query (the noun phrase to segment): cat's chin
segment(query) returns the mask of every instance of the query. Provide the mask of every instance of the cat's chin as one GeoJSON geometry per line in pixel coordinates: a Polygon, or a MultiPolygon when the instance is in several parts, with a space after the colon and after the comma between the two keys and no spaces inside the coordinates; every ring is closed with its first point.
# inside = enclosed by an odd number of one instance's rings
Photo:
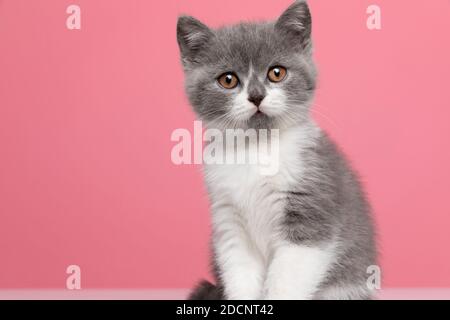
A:
{"type": "Polygon", "coordinates": [[[255,113],[248,119],[247,124],[247,128],[258,129],[270,129],[274,128],[275,122],[273,118],[269,116],[265,113],[260,111],[258,111],[255,113]]]}
{"type": "Polygon", "coordinates": [[[267,130],[276,129],[280,130],[295,126],[297,126],[297,123],[292,122],[276,117],[270,116],[263,112],[255,112],[251,117],[246,120],[242,120],[234,122],[231,121],[232,125],[225,126],[220,122],[203,120],[206,128],[211,129],[217,129],[221,131],[230,130],[235,130],[240,129],[245,130],[252,129],[257,130],[261,130],[265,129],[267,130]]]}
{"type": "Polygon", "coordinates": [[[252,121],[265,121],[270,118],[267,114],[263,112],[258,110],[258,111],[253,114],[250,118],[249,120],[252,121]]]}

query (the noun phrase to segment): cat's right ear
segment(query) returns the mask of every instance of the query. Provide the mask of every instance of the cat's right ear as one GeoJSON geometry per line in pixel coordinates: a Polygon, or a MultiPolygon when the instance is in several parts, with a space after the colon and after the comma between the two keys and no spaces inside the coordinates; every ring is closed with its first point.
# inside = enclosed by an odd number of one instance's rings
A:
{"type": "Polygon", "coordinates": [[[211,38],[213,34],[212,30],[198,20],[190,16],[182,16],[178,18],[177,29],[177,40],[179,45],[183,63],[195,63],[198,53],[203,47],[211,38]]]}

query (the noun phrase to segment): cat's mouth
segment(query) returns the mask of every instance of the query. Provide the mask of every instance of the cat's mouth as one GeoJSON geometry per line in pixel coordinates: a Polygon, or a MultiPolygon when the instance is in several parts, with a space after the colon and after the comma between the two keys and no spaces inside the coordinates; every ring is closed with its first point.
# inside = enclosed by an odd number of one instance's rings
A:
{"type": "Polygon", "coordinates": [[[265,114],[264,112],[259,109],[256,110],[258,111],[255,111],[251,117],[251,118],[255,118],[264,116],[265,114]]]}
{"type": "Polygon", "coordinates": [[[255,116],[261,117],[263,116],[268,118],[270,117],[268,113],[261,108],[257,108],[256,112],[252,115],[255,116]]]}
{"type": "Polygon", "coordinates": [[[260,120],[269,118],[269,116],[263,111],[259,109],[251,116],[251,119],[256,119],[260,120]]]}

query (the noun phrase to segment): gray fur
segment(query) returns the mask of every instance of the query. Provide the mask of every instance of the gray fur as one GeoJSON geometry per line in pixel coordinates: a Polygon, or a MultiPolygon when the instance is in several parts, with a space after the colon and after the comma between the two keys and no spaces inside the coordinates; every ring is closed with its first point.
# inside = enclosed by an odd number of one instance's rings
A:
{"type": "MultiPolygon", "coordinates": [[[[269,66],[282,65],[289,69],[289,81],[284,81],[282,85],[286,92],[292,109],[289,115],[276,119],[271,119],[262,115],[253,118],[247,123],[224,122],[215,124],[216,128],[224,125],[237,128],[277,128],[281,126],[296,124],[309,119],[309,111],[306,105],[312,98],[316,84],[315,75],[315,68],[312,61],[310,41],[309,37],[310,31],[300,32],[298,28],[298,16],[294,16],[289,12],[277,23],[242,23],[237,25],[221,28],[213,31],[194,18],[184,16],[179,18],[177,29],[179,44],[186,76],[186,88],[190,102],[199,117],[206,122],[215,120],[226,115],[227,111],[226,107],[234,96],[242,90],[242,85],[235,90],[226,91],[219,87],[215,81],[211,81],[226,72],[233,71],[241,78],[245,76],[251,67],[259,73],[265,75],[269,66]],[[191,41],[189,36],[195,34],[195,41],[191,41]]],[[[250,79],[249,86],[254,89],[272,85],[267,79],[262,83],[256,79],[250,79]]],[[[302,15],[309,17],[309,11],[300,1],[294,9],[300,10],[302,15]]],[[[310,30],[310,26],[306,26],[306,30],[310,30]]]]}
{"type": "MultiPolygon", "coordinates": [[[[311,17],[305,1],[296,1],[275,23],[244,23],[215,30],[210,29],[192,17],[180,17],[178,24],[178,37],[186,79],[186,88],[189,99],[198,117],[208,124],[220,129],[233,128],[284,128],[307,125],[310,121],[309,109],[316,85],[316,72],[312,57],[311,30],[311,17]],[[242,87],[227,91],[217,85],[215,79],[225,72],[234,71],[240,78],[244,78],[250,67],[259,74],[267,73],[268,68],[275,65],[282,65],[288,69],[288,79],[280,84],[287,97],[289,111],[275,118],[256,114],[247,121],[230,121],[227,117],[227,106],[242,87]]],[[[305,171],[294,190],[285,190],[287,202],[281,227],[286,239],[292,242],[307,245],[317,245],[333,239],[338,239],[338,257],[316,295],[318,299],[334,298],[326,293],[329,288],[351,286],[364,287],[367,279],[366,267],[376,264],[376,255],[373,226],[370,216],[370,209],[357,177],[332,141],[322,132],[310,147],[302,151],[302,158],[306,161],[305,171]]],[[[204,283],[192,293],[191,298],[199,299],[211,297],[223,299],[220,270],[216,271],[217,287],[204,283]]],[[[267,79],[263,82],[255,78],[247,79],[250,93],[252,89],[263,95],[266,89],[273,85],[267,79]]],[[[363,290],[359,292],[348,292],[341,298],[365,299],[370,297],[369,293],[363,290]]]]}
{"type": "MultiPolygon", "coordinates": [[[[371,218],[371,210],[356,174],[350,169],[345,158],[325,133],[321,135],[314,149],[304,150],[304,158],[308,163],[300,185],[288,195],[289,200],[284,221],[285,232],[293,243],[315,244],[328,241],[337,236],[339,245],[337,262],[328,273],[328,278],[322,283],[322,288],[333,287],[344,287],[352,284],[356,286],[360,284],[365,287],[368,276],[366,272],[368,267],[376,264],[376,255],[373,225],[371,218]]],[[[361,296],[351,296],[351,298],[369,298],[369,293],[363,292],[361,296]]]]}

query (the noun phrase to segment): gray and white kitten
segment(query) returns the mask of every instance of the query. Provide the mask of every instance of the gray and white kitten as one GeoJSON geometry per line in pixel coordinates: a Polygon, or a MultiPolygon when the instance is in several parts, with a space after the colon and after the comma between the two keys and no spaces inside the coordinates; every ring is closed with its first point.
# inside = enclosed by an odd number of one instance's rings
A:
{"type": "Polygon", "coordinates": [[[373,292],[366,285],[368,267],[375,264],[376,254],[370,209],[357,178],[336,146],[314,123],[310,117],[309,110],[316,86],[316,74],[312,56],[310,11],[305,1],[296,1],[273,23],[245,23],[213,30],[192,17],[183,16],[178,19],[177,36],[186,77],[186,88],[189,99],[197,115],[209,128],[225,129],[279,129],[279,170],[274,176],[262,175],[255,164],[223,165],[205,165],[205,173],[212,209],[212,230],[213,262],[216,284],[203,281],[191,294],[190,299],[370,299],[373,292]]]}

